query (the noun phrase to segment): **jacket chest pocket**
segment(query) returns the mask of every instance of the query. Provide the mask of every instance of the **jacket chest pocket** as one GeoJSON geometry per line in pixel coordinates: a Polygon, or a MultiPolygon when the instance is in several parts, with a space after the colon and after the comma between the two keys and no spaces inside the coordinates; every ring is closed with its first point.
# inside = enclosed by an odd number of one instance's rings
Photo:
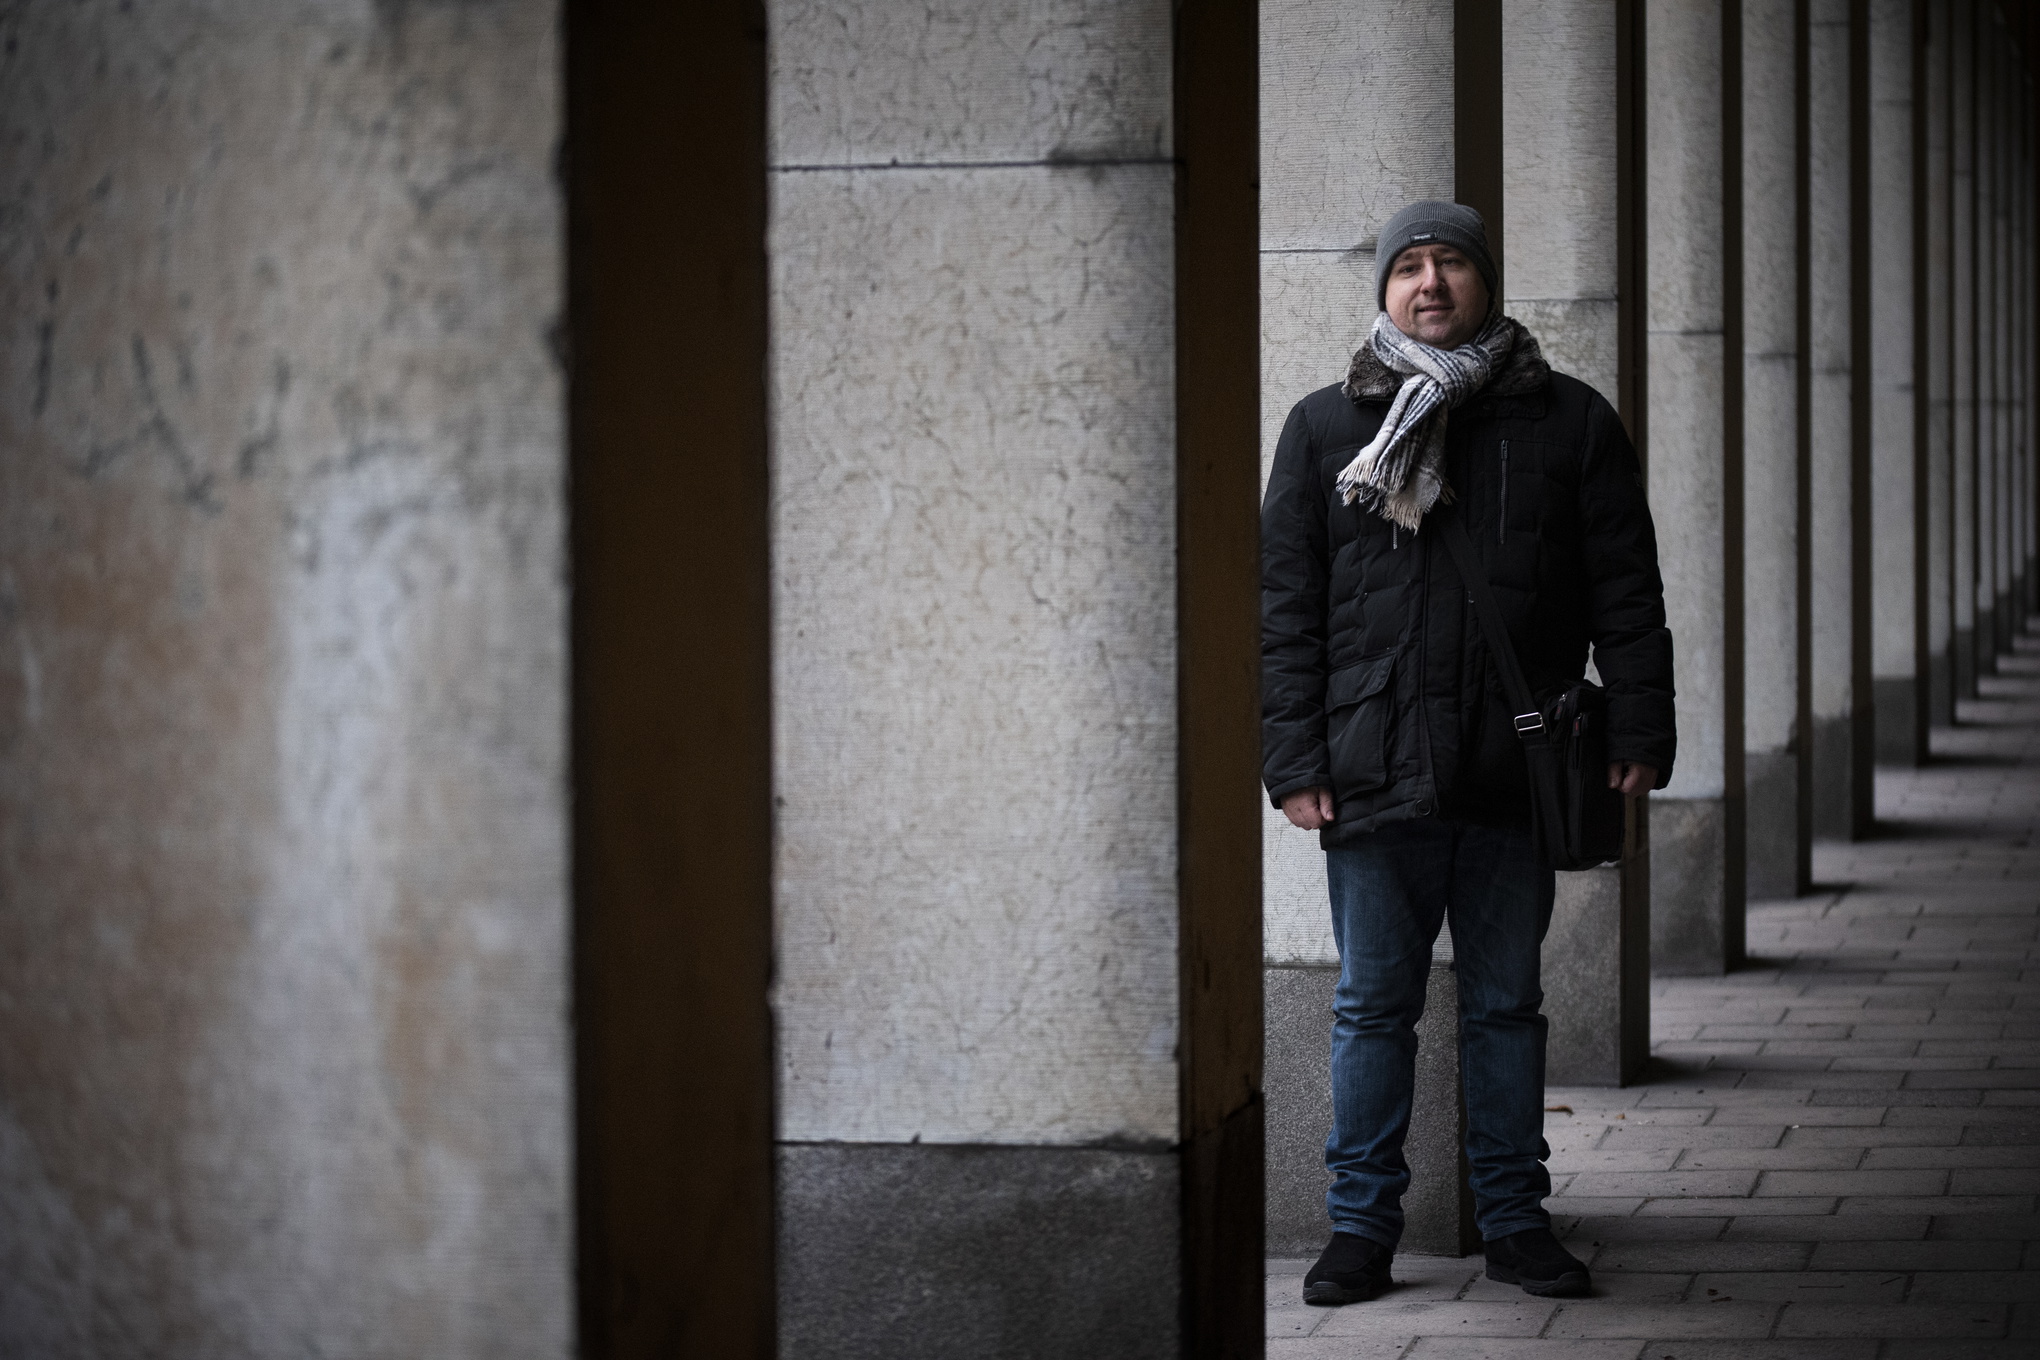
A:
{"type": "Polygon", "coordinates": [[[1489,540],[1500,544],[1533,540],[1544,530],[1550,498],[1549,471],[1562,451],[1547,441],[1509,437],[1498,441],[1493,472],[1493,488],[1488,498],[1489,540]]]}
{"type": "Polygon", "coordinates": [[[1331,674],[1327,692],[1327,735],[1335,797],[1341,799],[1380,788],[1389,781],[1388,742],[1393,697],[1391,681],[1396,653],[1392,652],[1360,661],[1331,674]]]}

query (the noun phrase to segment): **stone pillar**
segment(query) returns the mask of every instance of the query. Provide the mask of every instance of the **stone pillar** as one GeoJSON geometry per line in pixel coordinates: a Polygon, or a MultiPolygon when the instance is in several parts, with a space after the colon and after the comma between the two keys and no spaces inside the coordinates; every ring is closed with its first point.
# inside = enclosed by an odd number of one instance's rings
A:
{"type": "Polygon", "coordinates": [[[1924,305],[1927,415],[1926,582],[1927,705],[1929,726],[1948,726],[1955,720],[1951,657],[1953,642],[1953,258],[1951,148],[1952,4],[1947,0],[1926,0],[1927,40],[1922,55],[1925,74],[1925,172],[1922,184],[1925,231],[1920,299],[1924,305]]]}
{"type": "Polygon", "coordinates": [[[1806,620],[1799,605],[1804,569],[1800,485],[1805,471],[1799,412],[1797,84],[1799,30],[1794,0],[1739,0],[1742,6],[1743,111],[1744,407],[1745,712],[1744,733],[1749,895],[1760,898],[1795,896],[1811,883],[1811,830],[1802,814],[1801,779],[1806,747],[1800,731],[1806,620]]]}
{"type": "Polygon", "coordinates": [[[1951,0],[1951,26],[1950,257],[1952,413],[1952,683],[1955,700],[1976,697],[1977,495],[1976,176],[1976,0],[1951,0]]]}
{"type": "Polygon", "coordinates": [[[1589,384],[1614,404],[1618,394],[1617,201],[1616,124],[1616,22],[1612,8],[1592,0],[1504,0],[1503,178],[1508,228],[1507,309],[1535,333],[1551,365],[1589,384]]]}
{"type": "Polygon", "coordinates": [[[1551,1085],[1624,1086],[1641,1077],[1649,1055],[1650,899],[1649,798],[1631,801],[1627,852],[1621,864],[1558,875],[1553,917],[1543,951],[1544,1010],[1549,1022],[1545,1078],[1551,1085]]]}
{"type": "Polygon", "coordinates": [[[1647,484],[1658,528],[1670,626],[1675,640],[1682,748],[1673,781],[1651,810],[1652,967],[1669,973],[1718,973],[1741,960],[1744,942],[1745,864],[1742,849],[1741,723],[1740,600],[1729,588],[1737,580],[1742,536],[1729,530],[1740,514],[1739,451],[1724,438],[1722,24],[1721,4],[1656,1],[1645,7],[1645,81],[1647,160],[1648,415],[1647,484]]]}
{"type": "MultiPolygon", "coordinates": [[[[1508,230],[1507,310],[1535,332],[1550,363],[1595,388],[1614,405],[1619,399],[1619,353],[1616,17],[1613,7],[1590,0],[1507,0],[1503,7],[1503,182],[1508,230]]],[[[1556,1083],[1620,1085],[1640,1070],[1642,1056],[1624,1038],[1648,1031],[1648,878],[1646,873],[1610,866],[1561,876],[1552,929],[1545,950],[1545,1011],[1551,1023],[1547,1069],[1556,1083]]]]}
{"type": "MultiPolygon", "coordinates": [[[[1331,1179],[1323,1157],[1333,1119],[1327,1055],[1338,968],[1307,964],[1299,967],[1269,966],[1265,981],[1267,1124],[1266,1244],[1270,1256],[1312,1257],[1322,1250],[1330,1232],[1325,1199],[1331,1179]]],[[[1404,1199],[1405,1233],[1400,1249],[1415,1254],[1462,1256],[1480,1249],[1463,1154],[1465,1120],[1457,1038],[1458,997],[1448,929],[1434,949],[1424,1014],[1418,1025],[1417,1078],[1409,1136],[1404,1149],[1412,1180],[1404,1199]]]]}
{"type": "Polygon", "coordinates": [[[2007,175],[2007,261],[2009,274],[2007,354],[2008,442],[2012,483],[2008,501],[2011,510],[2013,539],[2010,632],[2022,633],[2035,605],[2033,452],[2028,404],[2032,378],[2027,333],[2033,300],[2032,259],[2027,235],[2032,187],[2033,92],[2030,84],[2016,76],[2012,82],[2007,175]]]}
{"type": "Polygon", "coordinates": [[[1859,537],[1858,500],[1868,492],[1858,443],[1870,433],[1859,420],[1857,384],[1870,378],[1857,372],[1857,228],[1851,152],[1858,93],[1851,88],[1851,0],[1812,0],[1809,18],[1809,211],[1811,467],[1813,829],[1816,836],[1849,839],[1868,833],[1868,753],[1859,732],[1870,712],[1869,696],[1859,684],[1858,652],[1870,639],[1857,635],[1867,583],[1859,580],[1859,559],[1869,547],[1859,537]]]}
{"type": "Polygon", "coordinates": [[[887,1357],[1096,1353],[1133,1357],[1243,1353],[1261,1328],[1257,736],[1253,8],[1242,4],[823,6],[770,3],[775,775],[782,1354],[887,1357]]]}
{"type": "Polygon", "coordinates": [[[1466,1122],[1458,1033],[1458,993],[1450,929],[1442,930],[1433,952],[1424,1015],[1417,1026],[1418,1048],[1410,1134],[1404,1150],[1412,1181],[1404,1197],[1405,1227],[1402,1249],[1420,1255],[1465,1256],[1481,1250],[1464,1150],[1466,1122]]]}
{"type": "Polygon", "coordinates": [[[552,4],[342,6],[167,0],[16,9],[9,15],[0,95],[0,677],[0,1216],[0,1353],[12,1356],[391,1355],[541,1360],[575,1350],[568,946],[566,479],[560,10],[552,4]]]}
{"type": "Polygon", "coordinates": [[[1916,539],[1925,511],[1917,486],[1914,338],[1913,0],[1872,0],[1869,7],[1870,207],[1870,391],[1873,696],[1878,761],[1908,766],[1920,765],[1926,754],[1921,688],[1917,671],[1917,611],[1924,603],[1916,576],[1916,539]]]}
{"type": "Polygon", "coordinates": [[[1974,218],[1975,304],[1976,553],[1974,663],[1978,676],[1994,673],[2001,640],[1999,630],[2002,558],[2002,453],[1998,420],[2000,363],[1997,323],[2001,307],[2001,262],[1997,238],[2000,125],[1999,92],[2002,69],[1999,53],[2002,34],[1992,5],[1978,6],[1975,80],[1974,218]]]}
{"type": "MultiPolygon", "coordinates": [[[[1343,381],[1350,359],[1376,318],[1373,245],[1378,229],[1409,200],[1454,197],[1456,111],[1453,13],[1443,6],[1397,9],[1365,24],[1306,0],[1267,0],[1261,7],[1261,449],[1264,480],[1288,409],[1310,391],[1343,381]]],[[[1314,834],[1297,831],[1273,808],[1263,808],[1263,843],[1268,1132],[1266,1232],[1271,1251],[1315,1255],[1329,1235],[1323,1150],[1330,1125],[1328,1054],[1332,995],[1339,965],[1330,927],[1324,859],[1314,834]]],[[[1430,1006],[1420,1037],[1420,1110],[1411,1132],[1413,1166],[1423,1145],[1457,1146],[1456,999],[1430,1006]],[[1453,1053],[1449,1072],[1439,1066],[1439,1049],[1453,1053]],[[1430,1117],[1436,1108],[1454,1111],[1448,1121],[1430,1117]]],[[[1431,1225],[1429,1206],[1457,1204],[1456,1191],[1414,1189],[1406,1206],[1412,1243],[1458,1232],[1457,1218],[1431,1225]]],[[[1432,998],[1449,982],[1449,965],[1440,962],[1432,998]]]]}
{"type": "Polygon", "coordinates": [[[1993,10],[1990,42],[1992,77],[1991,201],[1988,221],[1992,275],[1988,336],[1991,382],[1991,432],[1993,476],[1993,568],[1994,654],[2010,654],[2018,620],[2014,594],[2016,565],[2014,464],[2017,454],[2012,441],[2012,319],[2017,283],[2011,255],[2012,150],[2017,133],[2015,88],[2024,77],[2001,12],[1993,10]]]}

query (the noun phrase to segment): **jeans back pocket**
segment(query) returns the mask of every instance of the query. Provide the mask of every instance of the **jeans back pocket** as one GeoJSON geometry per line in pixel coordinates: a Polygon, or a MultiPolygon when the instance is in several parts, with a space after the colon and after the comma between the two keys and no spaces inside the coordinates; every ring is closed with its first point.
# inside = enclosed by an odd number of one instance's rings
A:
{"type": "Polygon", "coordinates": [[[1331,674],[1327,695],[1328,742],[1335,797],[1341,799],[1380,788],[1389,782],[1388,739],[1393,703],[1391,682],[1396,654],[1392,652],[1360,661],[1331,674]]]}

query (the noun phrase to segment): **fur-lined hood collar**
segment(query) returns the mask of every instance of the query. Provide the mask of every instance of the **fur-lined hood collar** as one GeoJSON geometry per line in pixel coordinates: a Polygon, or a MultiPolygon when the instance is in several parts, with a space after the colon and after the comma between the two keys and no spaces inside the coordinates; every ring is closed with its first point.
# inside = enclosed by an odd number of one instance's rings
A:
{"type": "MultiPolygon", "coordinates": [[[[1483,395],[1507,396],[1520,395],[1540,390],[1547,384],[1551,369],[1543,357],[1535,337],[1514,318],[1504,317],[1504,323],[1514,330],[1513,341],[1500,370],[1494,373],[1482,390],[1483,395]]],[[[1354,353],[1343,391],[1353,401],[1391,401],[1406,379],[1388,368],[1375,354],[1370,339],[1354,353]]]]}

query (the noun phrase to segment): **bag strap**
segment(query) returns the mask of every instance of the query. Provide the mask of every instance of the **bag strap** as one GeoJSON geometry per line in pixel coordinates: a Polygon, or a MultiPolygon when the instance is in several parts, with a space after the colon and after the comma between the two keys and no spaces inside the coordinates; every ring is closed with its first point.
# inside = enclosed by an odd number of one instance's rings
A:
{"type": "Polygon", "coordinates": [[[1442,507],[1430,517],[1439,525],[1444,541],[1475,604],[1476,611],[1491,652],[1497,663],[1512,706],[1518,710],[1513,720],[1518,736],[1526,740],[1545,731],[1544,719],[1520,667],[1519,661],[1491,587],[1455,509],[1442,507]]]}

